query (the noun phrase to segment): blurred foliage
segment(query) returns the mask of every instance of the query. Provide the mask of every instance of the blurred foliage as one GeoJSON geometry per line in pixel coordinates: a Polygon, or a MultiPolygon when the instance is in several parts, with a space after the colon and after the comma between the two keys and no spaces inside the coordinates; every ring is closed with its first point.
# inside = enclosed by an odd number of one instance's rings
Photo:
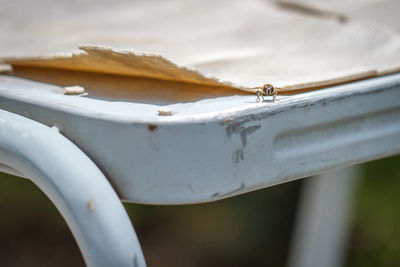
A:
{"type": "MultiPolygon", "coordinates": [[[[224,200],[205,204],[178,206],[161,206],[141,205],[125,203],[126,208],[133,222],[142,246],[149,267],[168,266],[285,266],[301,181],[297,181],[280,185],[224,200]]],[[[0,174],[0,266],[84,266],[80,253],[64,221],[55,208],[42,192],[28,180],[0,174]]],[[[361,174],[348,249],[346,266],[352,267],[385,266],[400,266],[400,156],[398,156],[361,165],[361,174]]]]}
{"type": "Polygon", "coordinates": [[[47,198],[33,183],[26,179],[23,179],[0,173],[0,266],[15,267],[24,266],[57,266],[61,267],[74,266],[84,266],[79,250],[66,224],[54,206],[47,198]]]}
{"type": "MultiPolygon", "coordinates": [[[[292,182],[220,201],[204,204],[177,206],[161,206],[141,205],[125,203],[126,208],[132,220],[142,245],[145,256],[149,266],[265,266],[270,264],[274,266],[284,266],[294,217],[299,182],[292,182]]],[[[0,207],[2,211],[0,223],[0,266],[84,266],[78,249],[66,225],[56,209],[41,191],[31,181],[3,174],[0,174],[0,207]]]]}
{"type": "Polygon", "coordinates": [[[348,266],[353,267],[367,267],[372,266],[389,267],[400,266],[400,156],[396,156],[390,158],[374,161],[363,165],[361,169],[361,178],[358,187],[358,192],[355,212],[353,216],[353,224],[348,256],[348,266]]]}
{"type": "Polygon", "coordinates": [[[300,182],[292,182],[239,196],[211,203],[203,204],[179,206],[148,206],[128,204],[125,205],[133,221],[143,248],[149,266],[283,266],[285,263],[290,236],[295,213],[295,206],[300,182]]]}

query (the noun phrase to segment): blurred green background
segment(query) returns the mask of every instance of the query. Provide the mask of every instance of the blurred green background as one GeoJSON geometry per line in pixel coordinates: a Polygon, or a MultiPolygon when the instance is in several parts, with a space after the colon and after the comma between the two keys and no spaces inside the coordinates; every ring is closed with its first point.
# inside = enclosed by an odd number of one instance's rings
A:
{"type": "MultiPolygon", "coordinates": [[[[295,181],[213,203],[182,206],[154,206],[125,204],[139,237],[149,266],[285,266],[302,181],[295,181]]],[[[0,173],[0,266],[84,266],[83,260],[72,236],[64,221],[47,197],[29,180],[18,178],[0,173]]],[[[346,255],[345,266],[353,267],[384,266],[400,266],[400,155],[361,165],[360,179],[357,188],[346,255]]]]}

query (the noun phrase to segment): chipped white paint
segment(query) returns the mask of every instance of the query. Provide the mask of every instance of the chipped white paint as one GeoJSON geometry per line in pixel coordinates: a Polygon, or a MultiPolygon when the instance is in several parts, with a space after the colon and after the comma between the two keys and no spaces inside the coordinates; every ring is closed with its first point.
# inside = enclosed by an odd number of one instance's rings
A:
{"type": "Polygon", "coordinates": [[[159,116],[170,116],[172,115],[172,111],[169,109],[160,109],[157,111],[159,116]]]}
{"type": "Polygon", "coordinates": [[[77,95],[85,93],[85,91],[84,87],[76,85],[74,86],[64,87],[64,94],[67,95],[77,95]]]}
{"type": "Polygon", "coordinates": [[[59,133],[60,133],[60,129],[59,126],[53,125],[55,126],[50,127],[51,129],[59,133]]]}

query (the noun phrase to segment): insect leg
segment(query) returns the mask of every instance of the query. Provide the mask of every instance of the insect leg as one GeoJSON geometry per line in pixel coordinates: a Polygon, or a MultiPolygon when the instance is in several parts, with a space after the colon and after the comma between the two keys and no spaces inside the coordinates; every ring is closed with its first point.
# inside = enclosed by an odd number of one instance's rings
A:
{"type": "Polygon", "coordinates": [[[260,101],[260,95],[262,95],[262,93],[258,90],[256,91],[257,99],[256,100],[257,102],[260,101]]]}

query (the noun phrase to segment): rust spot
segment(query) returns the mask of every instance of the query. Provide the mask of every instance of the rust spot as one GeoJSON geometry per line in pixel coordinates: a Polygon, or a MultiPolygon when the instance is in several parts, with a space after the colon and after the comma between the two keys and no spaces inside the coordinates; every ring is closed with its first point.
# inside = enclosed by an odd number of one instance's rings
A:
{"type": "Polygon", "coordinates": [[[149,124],[148,126],[148,130],[151,130],[149,131],[154,132],[158,127],[158,126],[153,124],[149,124]]]}
{"type": "Polygon", "coordinates": [[[245,128],[242,129],[240,135],[241,135],[241,139],[243,146],[246,146],[247,142],[247,136],[253,133],[262,127],[260,126],[262,125],[255,125],[257,126],[252,126],[245,128]]]}
{"type": "Polygon", "coordinates": [[[220,192],[217,192],[213,194],[212,193],[211,198],[213,198],[218,197],[220,194],[220,192]]]}
{"type": "Polygon", "coordinates": [[[89,211],[93,211],[94,209],[94,204],[93,200],[90,200],[87,206],[89,210],[89,211]]]}
{"type": "Polygon", "coordinates": [[[233,163],[239,163],[239,162],[244,160],[244,156],[243,149],[238,149],[240,150],[236,150],[232,155],[232,159],[233,163]]]}
{"type": "Polygon", "coordinates": [[[243,182],[241,182],[240,186],[237,188],[233,190],[226,193],[222,193],[218,192],[215,193],[210,196],[211,198],[222,197],[230,196],[230,195],[240,191],[245,188],[245,183],[243,182]]]}

